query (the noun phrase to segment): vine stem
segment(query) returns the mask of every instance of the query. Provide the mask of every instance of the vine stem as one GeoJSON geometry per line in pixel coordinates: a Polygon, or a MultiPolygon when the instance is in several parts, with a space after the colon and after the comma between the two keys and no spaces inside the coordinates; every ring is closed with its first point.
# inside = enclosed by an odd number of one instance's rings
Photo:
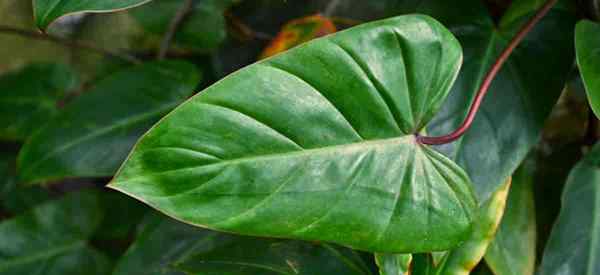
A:
{"type": "Polygon", "coordinates": [[[469,129],[472,124],[476,114],[480,107],[483,99],[487,93],[492,82],[502,67],[513,51],[533,28],[551,9],[557,2],[559,0],[549,0],[538,11],[519,31],[513,38],[494,63],[486,75],[471,105],[466,118],[458,128],[452,132],[446,135],[433,137],[416,135],[417,141],[423,144],[434,145],[438,145],[450,143],[458,139],[469,129]]]}
{"type": "Polygon", "coordinates": [[[190,13],[193,7],[193,0],[185,0],[173,18],[170,23],[167,31],[164,36],[160,46],[159,51],[157,55],[157,59],[161,60],[165,58],[167,54],[171,44],[178,29],[181,25],[185,19],[190,13]]]}
{"type": "Polygon", "coordinates": [[[127,54],[116,52],[106,49],[97,46],[83,41],[71,40],[66,39],[25,29],[9,26],[0,25],[0,33],[8,34],[17,35],[25,37],[32,39],[40,40],[52,42],[63,45],[68,47],[84,49],[105,55],[111,57],[118,58],[131,63],[138,64],[142,62],[133,56],[127,54]]]}

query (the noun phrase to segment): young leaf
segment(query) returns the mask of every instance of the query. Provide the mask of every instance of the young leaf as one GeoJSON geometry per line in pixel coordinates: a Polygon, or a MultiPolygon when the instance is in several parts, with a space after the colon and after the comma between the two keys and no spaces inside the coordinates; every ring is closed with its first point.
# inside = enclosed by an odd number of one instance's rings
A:
{"type": "Polygon", "coordinates": [[[94,193],[72,193],[61,199],[44,204],[12,219],[0,222],[0,275],[26,275],[37,274],[60,275],[77,275],[81,274],[98,275],[105,275],[109,270],[110,266],[106,257],[87,245],[86,241],[96,229],[102,218],[102,211],[94,193]]]}
{"type": "Polygon", "coordinates": [[[240,70],[195,96],[166,117],[142,138],[110,186],[141,200],[171,216],[197,226],[249,235],[328,241],[368,251],[403,253],[449,249],[469,236],[474,203],[467,175],[456,165],[430,148],[417,143],[414,134],[426,125],[444,99],[458,71],[461,60],[460,45],[441,24],[428,16],[408,15],[369,23],[310,42],[240,70]]]}
{"type": "MultiPolygon", "coordinates": [[[[458,142],[438,147],[442,152],[466,170],[473,182],[478,201],[483,202],[515,171],[531,148],[538,142],[540,133],[546,119],[557,100],[572,69],[574,50],[572,39],[576,16],[572,1],[560,0],[558,4],[540,21],[511,56],[492,84],[470,129],[458,142]]],[[[454,32],[464,49],[465,61],[455,85],[443,107],[427,128],[429,136],[447,134],[463,121],[469,105],[485,74],[501,51],[524,23],[543,5],[544,1],[534,0],[514,1],[497,25],[489,15],[483,1],[474,0],[449,1],[445,0],[428,0],[420,2],[415,10],[413,0],[397,6],[407,8],[395,11],[424,13],[438,19],[454,32]]]]}
{"type": "MultiPolygon", "coordinates": [[[[193,9],[182,24],[175,36],[175,41],[190,48],[202,51],[211,51],[216,49],[223,41],[226,37],[227,33],[224,12],[230,7],[241,0],[195,0],[193,9]]],[[[181,7],[183,0],[162,0],[152,2],[139,8],[132,10],[131,14],[136,21],[147,31],[154,34],[162,36],[168,29],[171,21],[173,17],[181,7]]]]}
{"type": "Polygon", "coordinates": [[[588,97],[589,103],[597,117],[600,117],[600,24],[587,20],[583,20],[577,24],[576,30],[575,41],[577,57],[577,63],[579,67],[582,79],[584,83],[588,97]]]}
{"type": "Polygon", "coordinates": [[[492,242],[488,248],[485,257],[487,264],[494,273],[500,275],[532,275],[534,271],[536,255],[536,224],[535,209],[533,193],[533,181],[531,168],[525,165],[516,171],[513,177],[511,189],[509,193],[506,209],[499,228],[492,242]]]}
{"type": "Polygon", "coordinates": [[[600,145],[596,144],[592,150],[586,155],[584,159],[575,166],[568,177],[566,185],[563,190],[561,210],[545,248],[541,266],[538,274],[551,275],[565,275],[600,274],[600,145]]]}
{"type": "Polygon", "coordinates": [[[18,71],[9,72],[4,75],[0,76],[0,139],[11,140],[23,140],[44,125],[47,121],[58,113],[57,104],[65,95],[68,91],[76,87],[78,83],[78,78],[75,73],[66,65],[45,63],[29,64],[18,71]]]}
{"type": "Polygon", "coordinates": [[[19,155],[18,164],[20,179],[25,182],[39,182],[69,177],[85,177],[112,176],[136,140],[155,122],[191,95],[199,80],[200,74],[192,64],[175,61],[149,63],[123,70],[108,77],[96,84],[92,90],[77,98],[63,110],[59,116],[49,122],[26,142],[19,155]]]}
{"type": "Polygon", "coordinates": [[[316,38],[324,36],[333,33],[337,31],[336,27],[330,19],[318,14],[316,15],[308,16],[291,21],[285,25],[269,45],[262,53],[260,58],[263,59],[274,55],[316,38]]]}
{"type": "Polygon", "coordinates": [[[443,260],[435,269],[435,275],[468,275],[477,265],[484,256],[489,245],[493,239],[504,213],[507,198],[511,183],[511,178],[509,178],[504,185],[494,192],[488,201],[484,202],[479,209],[479,215],[475,221],[473,233],[469,239],[458,247],[448,252],[443,260]]]}
{"type": "Polygon", "coordinates": [[[152,0],[33,0],[33,6],[35,22],[39,29],[44,30],[54,21],[59,18],[70,14],[88,12],[93,12],[97,13],[106,12],[111,12],[139,6],[152,0]]]}
{"type": "Polygon", "coordinates": [[[375,253],[375,260],[379,268],[380,275],[409,275],[411,262],[412,262],[412,254],[399,254],[379,253],[375,253]]]}
{"type": "Polygon", "coordinates": [[[140,233],[135,242],[120,260],[113,275],[159,275],[181,274],[175,269],[185,269],[191,274],[210,275],[233,274],[240,275],[269,274],[274,270],[283,270],[285,274],[327,275],[334,274],[371,274],[368,269],[357,254],[351,250],[328,245],[323,246],[295,241],[288,241],[242,237],[199,229],[159,215],[154,214],[147,217],[141,228],[140,233]]]}

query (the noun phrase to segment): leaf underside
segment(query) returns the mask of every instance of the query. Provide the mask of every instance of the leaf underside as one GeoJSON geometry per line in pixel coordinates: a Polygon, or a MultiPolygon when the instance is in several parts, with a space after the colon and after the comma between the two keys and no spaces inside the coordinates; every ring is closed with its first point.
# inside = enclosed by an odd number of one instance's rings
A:
{"type": "Polygon", "coordinates": [[[453,247],[468,237],[475,204],[468,177],[459,167],[437,152],[416,142],[413,134],[424,127],[442,103],[459,69],[462,57],[460,46],[451,34],[433,18],[420,15],[407,15],[370,23],[304,44],[287,52],[242,69],[210,87],[179,107],[151,129],[138,143],[110,186],[139,199],[175,218],[197,226],[242,234],[334,242],[362,250],[388,252],[411,252],[443,250],[453,247]]]}

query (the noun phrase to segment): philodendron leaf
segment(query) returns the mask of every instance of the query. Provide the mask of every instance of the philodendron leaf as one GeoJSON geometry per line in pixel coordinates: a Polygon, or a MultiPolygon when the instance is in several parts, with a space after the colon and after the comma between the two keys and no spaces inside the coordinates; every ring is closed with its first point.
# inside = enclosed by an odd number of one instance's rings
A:
{"type": "Polygon", "coordinates": [[[452,248],[469,236],[475,203],[467,176],[458,166],[430,148],[416,142],[414,134],[428,122],[444,99],[462,62],[460,45],[444,27],[432,18],[420,15],[409,15],[369,23],[307,43],[238,71],[192,98],[163,119],[140,140],[110,186],[141,200],[171,216],[197,226],[242,234],[333,242],[362,250],[382,252],[407,252],[441,250],[452,248]]]}
{"type": "Polygon", "coordinates": [[[8,72],[4,75],[0,76],[0,139],[11,140],[24,140],[31,134],[43,126],[47,121],[58,113],[57,104],[65,95],[70,90],[75,88],[78,83],[78,77],[70,68],[65,65],[59,64],[43,63],[29,64],[17,71],[8,72]]]}
{"type": "Polygon", "coordinates": [[[380,275],[409,275],[411,262],[412,262],[412,254],[401,254],[379,253],[375,253],[375,260],[379,269],[380,275]]]}
{"type": "Polygon", "coordinates": [[[25,182],[39,182],[70,177],[96,177],[113,175],[137,139],[159,119],[191,95],[199,80],[200,74],[194,65],[177,61],[164,61],[144,64],[123,70],[107,77],[96,84],[92,90],[81,95],[63,109],[61,113],[28,139],[18,157],[19,178],[25,182]]]}
{"type": "Polygon", "coordinates": [[[139,236],[119,262],[113,275],[170,275],[181,274],[178,270],[184,270],[190,274],[215,275],[229,274],[234,275],[275,274],[290,274],[321,275],[342,274],[346,275],[371,274],[369,270],[357,253],[351,250],[330,245],[319,245],[301,242],[243,237],[199,229],[176,221],[160,215],[153,214],[147,217],[140,230],[139,236]]]}
{"type": "Polygon", "coordinates": [[[582,79],[585,86],[589,102],[593,110],[597,117],[600,117],[600,24],[587,20],[583,20],[577,24],[576,30],[575,41],[577,57],[577,63],[579,67],[582,79]]]}
{"type": "Polygon", "coordinates": [[[563,275],[600,274],[600,144],[596,144],[583,160],[577,164],[571,172],[568,178],[562,194],[562,208],[545,248],[541,266],[538,274],[551,275],[563,275]]]}
{"type": "Polygon", "coordinates": [[[12,219],[0,222],[0,275],[29,275],[34,274],[57,275],[78,275],[82,274],[97,275],[104,275],[108,273],[110,266],[107,258],[94,249],[87,245],[86,241],[96,229],[102,218],[102,212],[98,201],[94,193],[72,193],[59,200],[46,203],[12,219]]]}
{"type": "Polygon", "coordinates": [[[494,273],[500,275],[532,275],[534,271],[536,255],[536,224],[535,209],[533,191],[533,177],[530,165],[526,164],[521,166],[515,173],[512,178],[512,186],[509,193],[506,209],[499,228],[485,255],[485,260],[494,273]]]}
{"type": "Polygon", "coordinates": [[[152,0],[33,0],[33,6],[35,22],[39,29],[44,30],[54,21],[59,18],[70,14],[88,12],[93,12],[97,13],[106,12],[111,12],[139,6],[152,0]]]}

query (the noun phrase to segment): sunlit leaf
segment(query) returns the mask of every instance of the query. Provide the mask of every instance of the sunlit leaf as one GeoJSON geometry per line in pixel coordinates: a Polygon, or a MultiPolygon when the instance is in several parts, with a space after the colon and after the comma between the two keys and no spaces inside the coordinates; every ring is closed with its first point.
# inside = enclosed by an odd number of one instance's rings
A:
{"type": "Polygon", "coordinates": [[[583,20],[577,24],[576,31],[575,41],[577,56],[577,61],[580,71],[586,90],[591,107],[597,117],[600,117],[600,24],[587,20],[583,20]]]}

